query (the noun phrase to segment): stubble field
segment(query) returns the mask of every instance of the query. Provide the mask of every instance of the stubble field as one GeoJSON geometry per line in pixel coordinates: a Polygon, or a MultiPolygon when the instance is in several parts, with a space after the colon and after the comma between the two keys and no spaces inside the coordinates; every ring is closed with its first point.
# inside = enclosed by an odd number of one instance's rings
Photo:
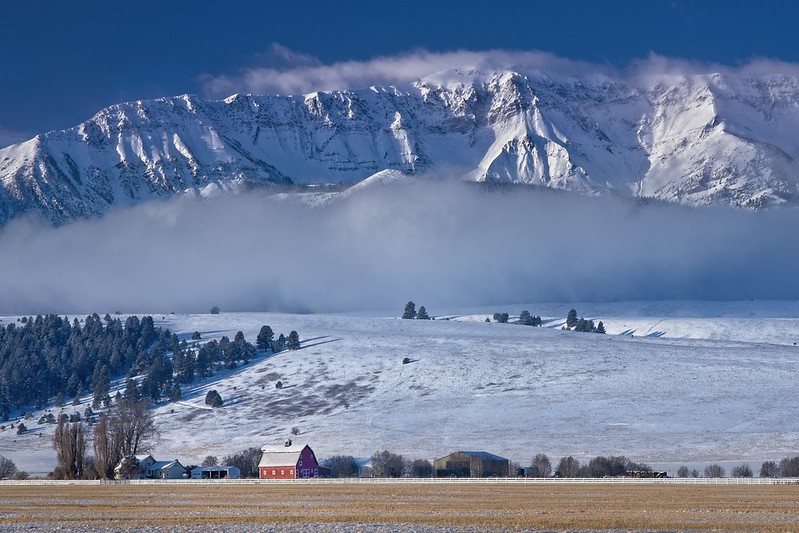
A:
{"type": "Polygon", "coordinates": [[[280,485],[269,484],[127,485],[0,485],[0,531],[28,530],[95,531],[135,530],[194,531],[208,530],[245,531],[424,531],[472,532],[477,531],[569,530],[750,531],[799,531],[799,485],[546,484],[503,485],[499,484],[413,484],[391,485],[368,484],[280,485]]]}

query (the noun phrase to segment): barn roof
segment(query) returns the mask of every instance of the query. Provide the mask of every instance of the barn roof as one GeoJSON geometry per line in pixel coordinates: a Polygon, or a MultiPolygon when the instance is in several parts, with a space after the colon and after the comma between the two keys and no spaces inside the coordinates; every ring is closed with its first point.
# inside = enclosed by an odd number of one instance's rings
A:
{"type": "Polygon", "coordinates": [[[479,459],[484,460],[503,461],[507,461],[507,459],[491,453],[483,451],[459,451],[454,453],[456,453],[465,455],[479,459]]]}

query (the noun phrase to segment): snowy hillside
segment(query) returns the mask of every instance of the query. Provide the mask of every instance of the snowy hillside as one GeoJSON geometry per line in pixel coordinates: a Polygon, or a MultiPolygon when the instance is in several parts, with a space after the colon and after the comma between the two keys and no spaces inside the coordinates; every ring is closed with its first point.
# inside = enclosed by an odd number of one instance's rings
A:
{"type": "MultiPolygon", "coordinates": [[[[341,453],[364,458],[383,448],[414,458],[435,458],[458,449],[484,449],[524,463],[541,451],[555,458],[570,454],[582,459],[597,455],[622,455],[656,464],[700,463],[713,461],[750,462],[754,468],[766,459],[779,459],[799,451],[799,400],[794,389],[799,366],[799,304],[792,302],[744,302],[740,303],[658,302],[575,306],[582,317],[604,320],[608,335],[561,331],[568,305],[521,305],[459,311],[431,321],[411,321],[389,316],[262,314],[156,315],[156,323],[186,338],[198,330],[205,341],[242,331],[251,342],[265,323],[278,332],[299,331],[303,349],[258,358],[236,372],[222,373],[183,391],[183,401],[160,403],[155,412],[162,436],[150,451],[158,457],[198,463],[207,455],[227,455],[252,446],[281,443],[294,426],[321,458],[341,453]],[[544,328],[484,322],[496,310],[516,314],[524,308],[544,317],[544,328]],[[216,388],[226,402],[222,409],[209,409],[203,402],[206,391],[216,388]]],[[[25,436],[8,429],[0,433],[0,450],[22,469],[39,473],[53,468],[52,426],[39,426],[32,420],[25,436]]]]}
{"type": "Polygon", "coordinates": [[[799,79],[791,76],[704,75],[644,77],[633,82],[598,75],[554,76],[539,72],[452,70],[400,87],[380,87],[292,96],[233,96],[221,101],[206,101],[190,95],[113,105],[74,128],[46,133],[0,151],[0,224],[27,213],[38,213],[53,223],[101,215],[112,209],[181,193],[200,194],[276,184],[355,183],[386,169],[476,180],[522,183],[593,194],[648,197],[689,205],[721,204],[757,208],[795,203],[799,181],[799,107],[799,79]]]}

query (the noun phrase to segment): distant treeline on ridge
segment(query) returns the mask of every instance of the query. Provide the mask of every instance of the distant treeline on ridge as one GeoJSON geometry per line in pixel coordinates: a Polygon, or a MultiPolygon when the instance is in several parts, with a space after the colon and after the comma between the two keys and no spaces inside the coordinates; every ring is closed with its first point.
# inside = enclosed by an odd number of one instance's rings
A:
{"type": "MultiPolygon", "coordinates": [[[[7,421],[12,410],[30,406],[40,410],[52,397],[60,408],[68,398],[76,405],[81,395],[91,390],[95,406],[110,401],[109,391],[111,380],[123,376],[141,376],[138,386],[130,382],[127,387],[136,386],[140,396],[157,401],[164,397],[179,396],[179,385],[210,376],[216,368],[233,368],[256,356],[256,347],[246,341],[240,330],[232,341],[225,337],[199,345],[200,333],[195,331],[190,342],[165,329],[156,327],[151,316],[129,316],[124,322],[107,314],[103,319],[96,313],[81,321],[52,314],[27,318],[0,328],[0,418],[7,421]]],[[[281,334],[276,340],[270,326],[263,326],[258,337],[258,349],[276,351],[299,348],[299,337],[293,330],[288,338],[281,334]]]]}

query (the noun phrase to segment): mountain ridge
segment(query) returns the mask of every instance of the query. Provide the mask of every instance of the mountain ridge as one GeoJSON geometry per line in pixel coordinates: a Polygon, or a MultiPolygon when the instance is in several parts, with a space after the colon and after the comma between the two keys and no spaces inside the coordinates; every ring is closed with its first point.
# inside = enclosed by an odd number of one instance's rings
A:
{"type": "Polygon", "coordinates": [[[222,190],[292,184],[356,183],[386,169],[411,174],[437,174],[470,180],[530,184],[588,194],[605,194],[656,199],[692,206],[719,204],[754,209],[796,204],[799,188],[799,77],[783,75],[764,76],[722,75],[653,76],[632,81],[601,75],[551,76],[541,72],[451,70],[399,87],[382,87],[281,96],[233,95],[217,102],[187,95],[111,105],[76,127],[41,134],[26,142],[0,149],[0,224],[33,213],[54,224],[103,215],[110,210],[188,192],[197,194],[210,185],[222,190]]]}

